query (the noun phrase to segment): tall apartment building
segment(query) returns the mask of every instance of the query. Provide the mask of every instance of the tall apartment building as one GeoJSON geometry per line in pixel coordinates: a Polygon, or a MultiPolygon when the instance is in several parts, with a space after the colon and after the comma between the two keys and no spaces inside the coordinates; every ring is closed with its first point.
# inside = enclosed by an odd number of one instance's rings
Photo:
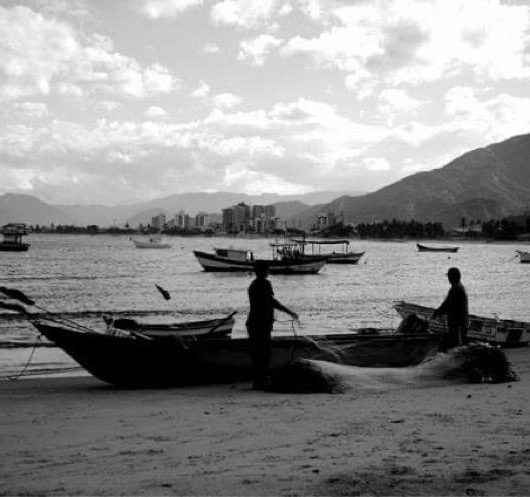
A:
{"type": "Polygon", "coordinates": [[[224,231],[228,233],[233,231],[234,221],[234,212],[232,207],[228,208],[222,209],[222,226],[224,231]]]}
{"type": "Polygon", "coordinates": [[[163,230],[165,226],[166,222],[166,218],[165,214],[161,213],[151,218],[151,227],[156,230],[159,231],[163,230]]]}
{"type": "Polygon", "coordinates": [[[250,206],[242,202],[232,207],[233,211],[233,226],[235,231],[239,232],[243,231],[247,231],[249,227],[250,217],[250,206]]]}

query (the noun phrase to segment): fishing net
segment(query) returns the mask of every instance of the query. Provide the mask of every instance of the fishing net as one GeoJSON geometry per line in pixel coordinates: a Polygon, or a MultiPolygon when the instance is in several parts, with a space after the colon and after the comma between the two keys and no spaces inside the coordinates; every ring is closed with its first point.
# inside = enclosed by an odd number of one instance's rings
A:
{"type": "Polygon", "coordinates": [[[302,359],[298,359],[289,363],[285,366],[274,371],[266,388],[267,391],[286,393],[340,393],[344,392],[346,388],[341,379],[340,375],[326,372],[313,361],[302,359]]]}

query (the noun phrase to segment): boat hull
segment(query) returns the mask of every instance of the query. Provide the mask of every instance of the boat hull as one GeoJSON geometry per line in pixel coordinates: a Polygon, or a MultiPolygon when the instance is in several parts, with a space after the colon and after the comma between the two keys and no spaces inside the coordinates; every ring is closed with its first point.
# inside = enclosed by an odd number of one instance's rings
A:
{"type": "Polygon", "coordinates": [[[31,244],[25,243],[16,244],[12,243],[0,242],[0,251],[4,251],[21,252],[26,251],[29,249],[30,245],[31,244]]]}
{"type": "MultiPolygon", "coordinates": [[[[249,351],[249,341],[245,338],[232,339],[226,338],[192,340],[172,339],[147,339],[140,337],[120,337],[97,333],[81,333],[65,328],[41,322],[33,322],[37,329],[48,339],[62,349],[92,375],[105,382],[115,385],[133,387],[158,386],[177,386],[250,380],[252,376],[252,367],[249,351]]],[[[359,366],[386,366],[399,367],[417,364],[430,354],[434,353],[438,346],[438,338],[433,335],[362,335],[346,334],[306,337],[275,337],[272,341],[271,369],[279,368],[296,359],[314,359],[359,366]]]]}
{"type": "MultiPolygon", "coordinates": [[[[254,266],[257,261],[243,261],[226,258],[199,251],[194,251],[194,254],[198,261],[205,271],[212,272],[250,272],[254,271],[254,266]]],[[[326,257],[321,257],[310,260],[291,260],[287,261],[271,260],[267,260],[270,274],[315,274],[319,272],[326,263],[326,257]]]]}
{"type": "MultiPolygon", "coordinates": [[[[491,318],[469,315],[469,326],[467,335],[469,339],[476,340],[485,341],[506,346],[516,346],[530,343],[530,323],[521,322],[510,320],[498,320],[491,318]]],[[[394,307],[401,317],[405,318],[411,314],[415,314],[419,317],[429,322],[429,330],[438,334],[442,334],[447,332],[447,325],[444,317],[432,319],[432,315],[435,309],[405,302],[397,302],[394,307]]]]}
{"type": "Polygon", "coordinates": [[[454,253],[458,252],[459,248],[460,247],[430,247],[419,244],[417,244],[417,248],[419,252],[439,252],[454,253]]]}
{"type": "Polygon", "coordinates": [[[171,245],[166,243],[161,243],[145,242],[134,240],[133,239],[133,243],[134,243],[136,248],[143,249],[166,249],[171,248],[171,245]]]}
{"type": "Polygon", "coordinates": [[[338,254],[332,254],[327,256],[327,264],[357,264],[364,254],[364,252],[360,253],[338,254]]]}

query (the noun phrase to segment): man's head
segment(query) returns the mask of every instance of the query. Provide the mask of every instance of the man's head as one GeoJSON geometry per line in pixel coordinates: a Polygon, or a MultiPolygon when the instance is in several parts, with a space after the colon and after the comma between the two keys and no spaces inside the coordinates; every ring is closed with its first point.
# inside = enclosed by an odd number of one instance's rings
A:
{"type": "Polygon", "coordinates": [[[265,278],[268,276],[269,272],[269,266],[267,262],[265,261],[256,261],[254,265],[254,270],[257,277],[261,278],[265,278]]]}
{"type": "Polygon", "coordinates": [[[451,267],[448,271],[447,275],[448,279],[452,286],[453,285],[457,284],[460,282],[461,278],[461,274],[459,269],[455,267],[451,267]]]}

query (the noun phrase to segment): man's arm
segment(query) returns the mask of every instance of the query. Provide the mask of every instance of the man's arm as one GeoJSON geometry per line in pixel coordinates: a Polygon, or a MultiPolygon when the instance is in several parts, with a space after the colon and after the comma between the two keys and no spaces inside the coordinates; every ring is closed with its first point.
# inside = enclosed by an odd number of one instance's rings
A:
{"type": "Polygon", "coordinates": [[[276,309],[286,313],[290,315],[294,320],[298,320],[298,314],[292,311],[279,302],[278,300],[273,297],[272,299],[273,307],[276,309]]]}
{"type": "Polygon", "coordinates": [[[442,304],[433,312],[432,317],[435,320],[438,316],[447,314],[449,308],[451,291],[449,291],[449,292],[442,304]]]}

